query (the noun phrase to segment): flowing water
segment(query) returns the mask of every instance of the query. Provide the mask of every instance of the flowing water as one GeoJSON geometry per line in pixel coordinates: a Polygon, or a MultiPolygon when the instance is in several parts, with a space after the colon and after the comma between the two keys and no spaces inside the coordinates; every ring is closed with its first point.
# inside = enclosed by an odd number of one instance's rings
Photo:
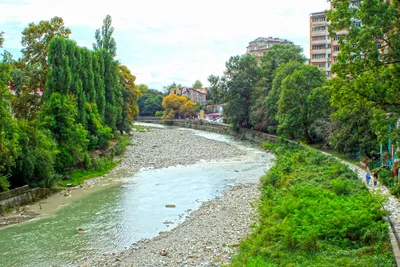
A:
{"type": "Polygon", "coordinates": [[[223,142],[229,142],[248,151],[248,156],[240,158],[209,162],[200,162],[196,164],[187,166],[178,166],[153,170],[143,170],[134,175],[128,175],[120,182],[106,186],[86,196],[74,201],[57,212],[44,218],[5,228],[0,230],[0,266],[70,266],[89,258],[95,258],[106,252],[119,251],[129,247],[132,243],[144,238],[151,238],[158,235],[162,231],[167,231],[176,226],[183,221],[190,211],[199,208],[202,202],[214,198],[219,195],[230,186],[246,183],[257,183],[259,178],[272,163],[272,156],[249,144],[234,141],[228,137],[220,135],[195,131],[199,135],[223,142]],[[176,208],[167,208],[166,204],[174,204],[176,208]],[[76,228],[83,228],[84,232],[78,233],[76,228]]]}

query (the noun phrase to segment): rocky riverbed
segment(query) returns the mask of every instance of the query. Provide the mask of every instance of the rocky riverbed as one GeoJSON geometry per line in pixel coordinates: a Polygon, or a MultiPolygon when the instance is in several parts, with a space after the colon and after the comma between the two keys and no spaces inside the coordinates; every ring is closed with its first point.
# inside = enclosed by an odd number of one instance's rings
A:
{"type": "MultiPolygon", "coordinates": [[[[253,221],[254,210],[251,203],[259,199],[259,192],[258,185],[234,186],[218,198],[204,203],[199,209],[190,213],[187,219],[179,226],[168,232],[164,232],[152,239],[145,239],[133,244],[128,250],[116,253],[105,254],[103,258],[88,263],[84,263],[80,266],[218,266],[229,263],[241,239],[247,235],[251,229],[250,226],[253,221]]],[[[245,156],[247,152],[228,143],[216,141],[195,135],[193,131],[178,129],[153,129],[149,132],[138,132],[134,134],[133,141],[134,145],[129,147],[124,158],[118,168],[138,169],[143,168],[162,168],[171,166],[192,164],[203,160],[215,160],[236,157],[245,156]]]]}
{"type": "Polygon", "coordinates": [[[219,266],[230,263],[232,255],[235,253],[241,239],[247,235],[250,231],[254,216],[254,209],[251,203],[255,203],[259,198],[259,190],[257,185],[245,185],[234,187],[224,193],[222,197],[203,203],[199,210],[193,211],[188,219],[176,228],[168,232],[162,233],[158,236],[152,239],[145,239],[133,244],[128,250],[118,253],[113,253],[107,254],[99,260],[81,265],[82,266],[177,266],[219,266]]]}
{"type": "Polygon", "coordinates": [[[149,132],[135,132],[132,139],[133,145],[128,147],[125,158],[122,161],[118,168],[127,168],[137,170],[144,167],[157,168],[162,168],[177,165],[186,165],[195,163],[201,160],[214,160],[244,156],[246,152],[229,143],[221,142],[195,135],[192,130],[176,129],[153,129],[149,132]]]}

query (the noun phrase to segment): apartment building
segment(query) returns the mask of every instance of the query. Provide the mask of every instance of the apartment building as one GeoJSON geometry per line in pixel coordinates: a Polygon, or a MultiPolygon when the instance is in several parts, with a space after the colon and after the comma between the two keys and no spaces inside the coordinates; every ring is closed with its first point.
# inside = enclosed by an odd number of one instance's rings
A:
{"type": "MultiPolygon", "coordinates": [[[[328,28],[329,24],[326,18],[325,12],[323,10],[322,12],[310,13],[310,64],[318,67],[324,70],[328,79],[331,77],[331,66],[337,61],[337,57],[340,52],[339,39],[347,35],[348,31],[346,29],[336,32],[336,35],[332,38],[329,37],[329,33],[328,28]]],[[[351,0],[349,4],[351,8],[357,8],[362,2],[362,0],[351,0]]],[[[355,26],[361,26],[361,23],[355,20],[355,26]]],[[[333,7],[331,2],[330,9],[334,8],[333,7]]]]}
{"type": "Polygon", "coordinates": [[[247,48],[247,53],[253,54],[254,55],[258,57],[261,57],[263,53],[276,44],[292,44],[294,43],[286,39],[283,39],[271,37],[264,38],[266,37],[260,37],[250,42],[247,48]]]}
{"type": "Polygon", "coordinates": [[[328,24],[326,18],[325,12],[310,13],[310,64],[316,66],[321,69],[323,69],[329,79],[331,76],[332,52],[332,41],[329,35],[328,28],[328,24]]]}

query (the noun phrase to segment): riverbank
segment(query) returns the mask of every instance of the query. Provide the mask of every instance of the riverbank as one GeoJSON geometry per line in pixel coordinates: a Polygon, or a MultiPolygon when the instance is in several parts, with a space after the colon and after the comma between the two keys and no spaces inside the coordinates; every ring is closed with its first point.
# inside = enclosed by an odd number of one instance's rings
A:
{"type": "Polygon", "coordinates": [[[5,216],[0,216],[0,226],[6,226],[27,221],[36,218],[44,217],[53,214],[63,207],[92,193],[123,182],[124,177],[131,176],[141,169],[144,168],[156,169],[178,165],[186,165],[195,163],[201,161],[207,161],[238,157],[246,155],[246,151],[240,149],[228,143],[208,139],[194,134],[194,132],[182,129],[173,128],[173,129],[152,128],[149,132],[134,132],[131,138],[131,145],[127,147],[125,154],[119,159],[121,163],[107,174],[102,176],[87,180],[80,186],[72,187],[41,201],[22,207],[17,211],[10,213],[5,216]]]}
{"type": "Polygon", "coordinates": [[[236,250],[241,240],[250,233],[251,229],[250,225],[253,223],[254,211],[252,204],[259,199],[260,193],[258,186],[253,184],[233,187],[228,190],[220,197],[206,202],[197,210],[192,212],[189,217],[182,224],[170,231],[163,233],[152,239],[145,239],[133,244],[128,250],[118,253],[113,253],[107,254],[99,260],[83,264],[80,266],[200,266],[219,266],[230,263],[232,256],[236,250]]]}

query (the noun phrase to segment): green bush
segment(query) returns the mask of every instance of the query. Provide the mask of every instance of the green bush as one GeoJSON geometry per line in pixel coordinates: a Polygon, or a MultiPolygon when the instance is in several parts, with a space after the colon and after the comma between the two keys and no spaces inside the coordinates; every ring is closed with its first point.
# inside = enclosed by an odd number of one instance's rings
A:
{"type": "Polygon", "coordinates": [[[87,137],[88,136],[88,132],[82,124],[76,122],[75,118],[78,114],[76,98],[72,95],[65,96],[58,93],[52,93],[49,99],[41,108],[38,119],[40,128],[49,130],[52,134],[53,138],[58,142],[58,148],[59,152],[56,157],[55,169],[60,172],[67,169],[77,166],[77,164],[83,162],[84,158],[87,153],[89,141],[87,137]]]}
{"type": "Polygon", "coordinates": [[[8,179],[8,177],[4,175],[1,175],[0,173],[0,192],[8,191],[8,190],[10,186],[8,179]]]}
{"type": "Polygon", "coordinates": [[[115,149],[115,155],[121,155],[125,152],[127,147],[130,143],[130,137],[125,135],[124,136],[120,136],[118,140],[118,144],[116,145],[114,149],[115,149]]]}
{"type": "Polygon", "coordinates": [[[394,181],[393,178],[392,174],[390,170],[385,168],[383,168],[379,170],[378,177],[380,183],[385,185],[388,186],[392,186],[394,181]]]}
{"type": "Polygon", "coordinates": [[[164,114],[164,112],[162,111],[156,111],[155,114],[156,117],[162,117],[164,114]]]}
{"type": "Polygon", "coordinates": [[[354,266],[393,266],[394,261],[388,237],[387,224],[383,219],[385,212],[382,208],[384,197],[370,194],[363,183],[358,180],[356,174],[333,158],[327,157],[318,152],[313,151],[290,144],[269,144],[264,144],[265,149],[273,151],[276,156],[276,164],[262,179],[262,197],[258,207],[259,213],[259,220],[252,234],[241,243],[238,254],[234,258],[231,266],[354,266]]]}
{"type": "Polygon", "coordinates": [[[16,161],[16,164],[12,172],[11,182],[14,187],[28,184],[35,186],[43,180],[52,179],[55,173],[54,169],[56,158],[59,152],[58,149],[57,144],[51,136],[51,134],[49,130],[37,128],[34,122],[31,124],[24,120],[18,120],[18,127],[19,137],[18,141],[22,151],[16,161]]]}
{"type": "Polygon", "coordinates": [[[390,189],[391,194],[397,197],[398,198],[400,198],[400,184],[396,184],[391,188],[390,189]]]}

